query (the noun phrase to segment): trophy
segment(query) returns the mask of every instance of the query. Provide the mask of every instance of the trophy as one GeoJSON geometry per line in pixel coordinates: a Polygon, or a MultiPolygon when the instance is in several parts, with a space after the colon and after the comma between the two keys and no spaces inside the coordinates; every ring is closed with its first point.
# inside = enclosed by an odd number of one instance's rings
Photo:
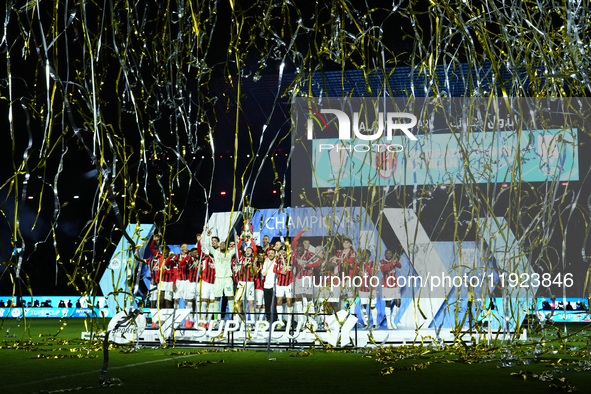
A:
{"type": "Polygon", "coordinates": [[[253,231],[252,218],[254,214],[254,208],[250,207],[245,207],[243,214],[244,222],[243,228],[243,232],[241,238],[245,241],[250,241],[253,235],[253,231]]]}

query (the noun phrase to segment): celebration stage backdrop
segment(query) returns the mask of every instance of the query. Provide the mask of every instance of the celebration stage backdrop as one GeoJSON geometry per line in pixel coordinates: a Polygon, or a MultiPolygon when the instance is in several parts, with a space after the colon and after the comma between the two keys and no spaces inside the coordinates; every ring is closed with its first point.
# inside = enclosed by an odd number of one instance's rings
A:
{"type": "MultiPolygon", "coordinates": [[[[266,0],[257,2],[172,0],[163,6],[161,2],[5,1],[0,46],[0,118],[3,142],[0,146],[1,248],[0,293],[8,297],[63,294],[92,297],[100,294],[99,283],[124,239],[129,259],[147,236],[138,233],[141,224],[152,223],[170,245],[191,242],[213,212],[243,212],[247,207],[279,209],[272,222],[280,227],[288,206],[297,224],[297,209],[313,210],[328,226],[314,236],[317,245],[335,241],[350,230],[380,258],[385,248],[398,248],[419,276],[436,273],[420,264],[428,262],[444,272],[481,268],[480,277],[492,274],[493,292],[462,292],[440,286],[437,294],[413,293],[408,298],[417,325],[443,312],[441,302],[423,317],[421,300],[450,297],[457,304],[486,297],[502,298],[506,314],[517,324],[533,297],[589,297],[589,224],[591,213],[588,101],[568,98],[590,95],[589,20],[587,10],[577,2],[432,1],[427,3],[366,1],[316,2],[266,0]],[[327,100],[362,97],[383,99],[384,127],[395,135],[378,157],[351,149],[336,130],[337,116],[324,110],[346,110],[327,100]],[[511,97],[548,97],[542,104],[522,105],[511,97]],[[404,99],[394,112],[404,116],[386,119],[391,98],[404,99]],[[413,124],[415,141],[392,124],[413,124]],[[560,123],[548,121],[547,113],[560,114],[560,123]],[[530,286],[533,274],[539,275],[539,285],[530,286]],[[336,225],[346,211],[348,223],[336,225]]],[[[352,143],[376,133],[369,125],[380,115],[360,110],[358,119],[350,114],[352,143]]],[[[283,237],[294,235],[287,224],[283,237]]]]}

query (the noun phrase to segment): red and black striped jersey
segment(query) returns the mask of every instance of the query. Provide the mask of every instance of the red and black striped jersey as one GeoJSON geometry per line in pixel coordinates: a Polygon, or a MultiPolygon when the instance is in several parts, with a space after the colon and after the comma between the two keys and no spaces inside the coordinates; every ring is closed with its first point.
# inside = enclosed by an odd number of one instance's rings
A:
{"type": "Polygon", "coordinates": [[[276,264],[273,271],[277,274],[277,286],[288,286],[292,284],[294,279],[293,267],[282,257],[278,257],[276,260],[276,264]],[[287,269],[286,273],[280,273],[285,269],[287,269]]]}
{"type": "Polygon", "coordinates": [[[295,273],[297,278],[300,279],[305,276],[312,276],[313,272],[313,268],[320,266],[318,260],[316,259],[317,264],[311,264],[315,254],[306,250],[301,257],[298,252],[294,251],[292,255],[292,261],[295,267],[295,273]]]}
{"type": "Polygon", "coordinates": [[[208,283],[213,284],[215,283],[215,266],[212,258],[207,255],[203,255],[201,259],[201,280],[208,283]]]}
{"type": "Polygon", "coordinates": [[[290,258],[293,263],[293,267],[294,273],[298,279],[302,279],[302,269],[303,271],[302,265],[303,265],[301,260],[305,259],[306,253],[305,251],[303,256],[301,257],[297,251],[297,248],[300,238],[304,232],[302,229],[293,239],[291,245],[291,251],[290,258]]]}
{"type": "MultiPolygon", "coordinates": [[[[168,257],[160,267],[161,267],[160,277],[162,282],[174,282],[175,280],[176,272],[176,268],[175,259],[173,258],[168,257]]],[[[160,260],[162,261],[163,259],[161,256],[160,260]]]]}
{"type": "MultiPolygon", "coordinates": [[[[176,277],[175,281],[177,280],[181,280],[185,281],[190,280],[191,276],[195,277],[196,273],[190,271],[195,271],[193,267],[193,260],[192,256],[188,255],[183,256],[181,255],[176,255],[175,258],[177,267],[176,277]]],[[[193,282],[195,281],[193,278],[193,282]]]]}
{"type": "Polygon", "coordinates": [[[375,264],[373,260],[368,261],[370,262],[365,262],[361,261],[359,262],[355,271],[355,276],[359,276],[362,280],[359,289],[360,292],[369,292],[371,287],[370,284],[370,278],[375,274],[376,270],[375,264]]]}
{"type": "Polygon", "coordinates": [[[153,258],[157,260],[158,258],[161,254],[157,248],[156,245],[156,240],[152,239],[148,245],[148,247],[153,256],[153,258]]]}
{"type": "Polygon", "coordinates": [[[258,290],[263,290],[264,288],[264,284],[265,278],[262,274],[261,270],[259,269],[254,278],[255,289],[258,290]]]}
{"type": "Polygon", "coordinates": [[[200,256],[195,256],[194,258],[193,256],[193,261],[192,265],[188,266],[188,280],[191,282],[197,282],[201,280],[201,276],[200,274],[203,270],[203,265],[207,263],[205,262],[204,257],[206,256],[202,256],[202,260],[200,262],[199,257],[200,256]]]}
{"type": "Polygon", "coordinates": [[[252,238],[247,239],[246,241],[240,238],[237,244],[237,250],[238,258],[235,262],[233,259],[233,276],[237,282],[253,282],[257,269],[252,266],[257,254],[257,247],[252,238]],[[248,247],[252,249],[252,253],[250,257],[245,256],[242,251],[243,247],[245,251],[248,247]]]}
{"type": "Polygon", "coordinates": [[[194,283],[199,281],[199,262],[197,259],[193,259],[191,263],[187,265],[187,280],[190,282],[194,283]]]}
{"type": "Polygon", "coordinates": [[[166,282],[173,282],[176,274],[174,258],[167,258],[165,259],[156,246],[156,240],[152,239],[148,246],[153,256],[152,263],[152,270],[153,274],[152,281],[153,284],[157,284],[161,281],[166,282]]]}
{"type": "Polygon", "coordinates": [[[152,285],[156,285],[158,284],[160,279],[160,275],[159,273],[160,267],[158,263],[159,260],[156,258],[147,258],[146,260],[145,258],[146,264],[150,267],[151,277],[151,281],[152,285]]]}
{"type": "Polygon", "coordinates": [[[257,269],[253,263],[255,259],[254,257],[250,257],[242,256],[237,262],[234,267],[235,273],[235,277],[237,281],[250,282],[254,281],[256,275],[257,269]]]}
{"type": "Polygon", "coordinates": [[[320,277],[324,277],[326,279],[324,280],[329,280],[333,276],[338,276],[338,264],[336,268],[332,266],[332,261],[337,258],[333,257],[329,259],[325,258],[321,260],[321,268],[320,277]]]}
{"type": "Polygon", "coordinates": [[[242,243],[244,242],[242,238],[240,238],[236,246],[238,255],[239,257],[243,257],[244,255],[242,251],[242,249],[247,250],[245,249],[249,247],[252,248],[252,255],[256,257],[257,251],[257,247],[252,238],[246,241],[246,245],[242,243]]]}
{"type": "Polygon", "coordinates": [[[255,262],[253,263],[254,273],[254,278],[253,280],[255,285],[255,289],[262,290],[264,289],[264,277],[262,274],[262,270],[264,263],[262,262],[259,263],[258,259],[255,259],[255,262]]]}
{"type": "Polygon", "coordinates": [[[380,269],[383,273],[382,280],[382,286],[388,288],[397,287],[397,279],[396,268],[402,268],[401,264],[398,260],[394,262],[390,260],[382,259],[380,261],[380,269]],[[390,281],[390,285],[388,285],[388,278],[392,277],[394,279],[390,281]]]}
{"type": "Polygon", "coordinates": [[[337,258],[341,259],[340,266],[340,272],[346,275],[353,276],[355,269],[355,265],[357,258],[356,252],[352,248],[348,252],[341,250],[337,251],[337,258]]]}
{"type": "Polygon", "coordinates": [[[329,269],[330,274],[338,276],[342,273],[346,276],[350,276],[354,273],[354,269],[355,263],[357,256],[356,252],[352,249],[347,251],[343,250],[338,250],[334,256],[330,259],[330,263],[333,265],[333,269],[329,269]]]}
{"type": "Polygon", "coordinates": [[[323,265],[321,259],[311,252],[306,253],[310,253],[314,256],[307,261],[307,265],[304,267],[303,276],[313,276],[314,274],[314,270],[315,268],[319,268],[323,265]]]}

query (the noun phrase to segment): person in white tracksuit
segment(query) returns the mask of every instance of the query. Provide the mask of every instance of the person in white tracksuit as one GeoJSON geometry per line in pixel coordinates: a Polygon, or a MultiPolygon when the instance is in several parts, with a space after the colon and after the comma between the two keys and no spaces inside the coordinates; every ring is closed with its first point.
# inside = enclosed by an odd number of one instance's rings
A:
{"type": "Polygon", "coordinates": [[[212,230],[208,228],[206,235],[203,239],[203,246],[213,259],[215,268],[215,274],[214,295],[215,299],[214,308],[214,313],[220,314],[220,301],[222,296],[226,296],[228,300],[228,305],[231,312],[234,312],[234,289],[232,275],[232,259],[236,252],[235,247],[227,251],[224,245],[218,249],[214,249],[211,244],[211,238],[212,230]]]}

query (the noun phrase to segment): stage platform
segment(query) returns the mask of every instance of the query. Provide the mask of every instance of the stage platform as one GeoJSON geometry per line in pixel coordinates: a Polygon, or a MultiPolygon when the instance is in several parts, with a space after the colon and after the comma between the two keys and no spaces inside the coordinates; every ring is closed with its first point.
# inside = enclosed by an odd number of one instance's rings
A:
{"type": "MultiPolygon", "coordinates": [[[[320,327],[315,322],[307,326],[300,324],[292,330],[278,329],[275,322],[269,334],[269,325],[266,321],[257,323],[257,326],[247,325],[243,322],[223,321],[209,323],[207,327],[198,327],[187,328],[179,324],[176,329],[151,327],[151,323],[127,337],[127,343],[134,343],[141,346],[167,346],[201,348],[229,348],[266,349],[269,342],[272,349],[297,350],[310,347],[323,348],[329,345],[344,348],[371,348],[381,346],[390,346],[442,344],[449,345],[455,343],[455,335],[450,328],[441,328],[438,333],[435,329],[422,329],[418,330],[408,327],[400,327],[390,330],[386,328],[366,329],[356,325],[346,332],[341,332],[340,327],[331,329],[320,327]]],[[[515,333],[494,331],[488,333],[463,331],[458,338],[462,343],[475,344],[490,341],[515,339],[515,333]]],[[[90,332],[82,332],[82,339],[90,340],[90,332]]],[[[518,340],[527,340],[527,334],[524,329],[518,340]]]]}

